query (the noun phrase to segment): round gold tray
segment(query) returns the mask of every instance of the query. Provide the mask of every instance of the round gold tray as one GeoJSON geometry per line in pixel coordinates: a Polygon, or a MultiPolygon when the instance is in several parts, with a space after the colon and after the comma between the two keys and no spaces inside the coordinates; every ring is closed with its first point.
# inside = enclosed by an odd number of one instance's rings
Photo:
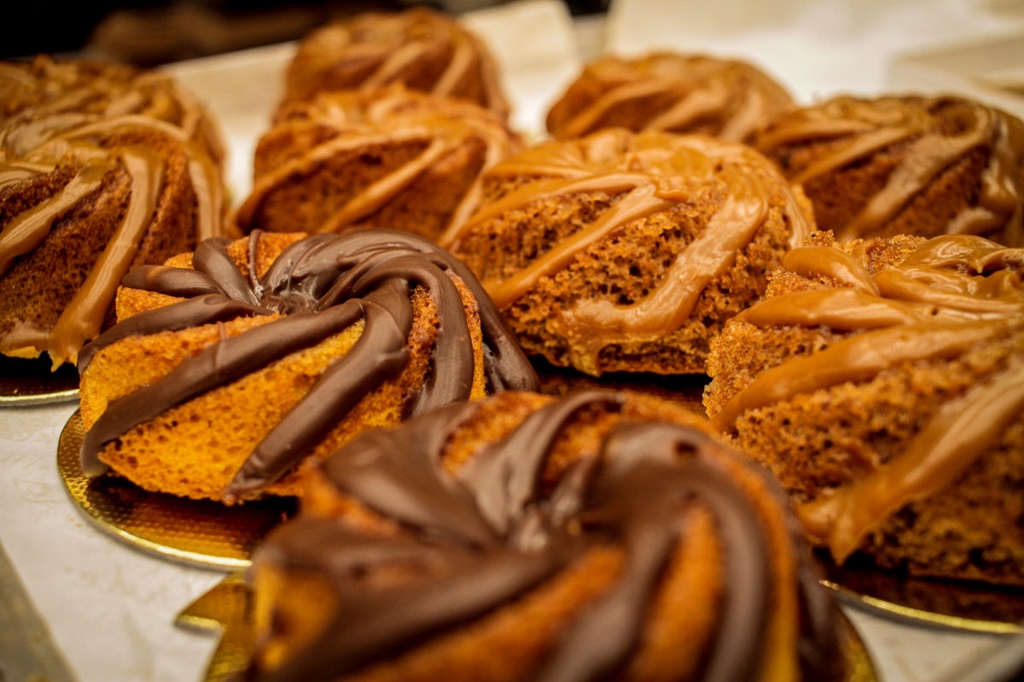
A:
{"type": "Polygon", "coordinates": [[[148,492],[112,473],[93,478],[85,476],[81,468],[79,453],[84,433],[80,412],[76,410],[63,429],[59,440],[57,458],[58,470],[73,501],[97,527],[136,548],[166,558],[197,566],[238,570],[249,566],[253,549],[272,528],[295,512],[296,502],[289,498],[275,498],[234,506],[227,506],[211,501],[191,500],[165,494],[148,492]]]}
{"type": "MultiPolygon", "coordinates": [[[[220,634],[220,639],[207,668],[204,682],[227,682],[237,679],[244,671],[255,649],[256,634],[253,621],[252,593],[241,573],[233,573],[180,612],[175,621],[177,626],[220,634]]],[[[844,621],[846,636],[843,643],[844,654],[849,662],[850,673],[846,682],[878,682],[878,676],[867,649],[854,628],[848,621],[844,621]]]]}
{"type": "Polygon", "coordinates": [[[983,633],[1000,634],[1024,633],[1024,590],[989,586],[981,584],[907,577],[872,566],[865,561],[854,560],[842,567],[836,566],[823,551],[818,556],[825,572],[824,584],[833,590],[842,601],[859,606],[891,619],[983,633]]]}
{"type": "Polygon", "coordinates": [[[0,355],[0,406],[20,406],[63,402],[76,399],[78,395],[79,381],[77,370],[73,365],[63,365],[54,371],[48,358],[29,359],[11,358],[0,355]]]}

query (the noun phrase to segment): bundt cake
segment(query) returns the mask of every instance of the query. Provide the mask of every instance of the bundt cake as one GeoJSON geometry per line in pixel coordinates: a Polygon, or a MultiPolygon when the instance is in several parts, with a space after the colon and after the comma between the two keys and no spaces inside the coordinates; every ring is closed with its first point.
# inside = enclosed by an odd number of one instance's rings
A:
{"type": "Polygon", "coordinates": [[[520,136],[495,114],[475,104],[393,86],[366,92],[324,93],[310,102],[300,102],[281,108],[271,129],[260,138],[255,151],[253,190],[237,212],[236,221],[241,230],[262,229],[273,231],[338,232],[365,227],[396,228],[436,240],[450,226],[463,223],[480,199],[479,178],[482,171],[524,146],[520,136]]]}
{"type": "Polygon", "coordinates": [[[904,574],[1024,586],[1024,311],[1024,249],[1011,249],[977,236],[947,235],[930,238],[905,236],[837,242],[825,232],[810,246],[792,251],[772,279],[765,299],[733,318],[712,344],[705,403],[709,417],[743,451],[772,470],[792,496],[809,535],[841,564],[856,557],[904,574]]]}
{"type": "Polygon", "coordinates": [[[619,128],[601,131],[580,139],[543,142],[494,166],[484,174],[482,205],[466,224],[447,233],[440,241],[477,274],[528,354],[543,357],[555,367],[571,367],[595,377],[616,371],[670,375],[703,373],[708,343],[727,319],[759,298],[767,272],[780,263],[782,255],[812,230],[813,221],[805,198],[783,178],[776,167],[752,148],[697,135],[689,136],[651,131],[635,133],[619,128]]]}
{"type": "Polygon", "coordinates": [[[277,527],[255,551],[250,573],[257,644],[246,680],[582,680],[609,679],[825,682],[851,679],[843,625],[829,593],[818,584],[809,549],[792,520],[783,492],[764,472],[715,437],[703,417],[656,398],[614,391],[581,392],[561,399],[537,393],[509,391],[471,403],[454,404],[391,428],[365,432],[318,466],[297,516],[277,527]]]}
{"type": "Polygon", "coordinates": [[[367,11],[333,21],[312,31],[299,41],[296,52],[287,66],[283,102],[311,100],[318,92],[344,90],[371,90],[399,82],[414,90],[467,100],[494,111],[504,119],[509,115],[509,105],[501,83],[497,64],[484,42],[455,17],[423,6],[396,11],[367,11]]]}
{"type": "Polygon", "coordinates": [[[603,128],[622,127],[635,131],[648,130],[706,134],[731,142],[745,142],[769,120],[796,107],[787,89],[759,68],[745,61],[707,55],[658,51],[631,58],[609,55],[590,61],[548,110],[545,122],[548,132],[557,139],[581,137],[603,128]]]}
{"type": "Polygon", "coordinates": [[[296,495],[306,463],[331,451],[369,425],[387,425],[456,400],[476,399],[492,391],[536,386],[536,376],[468,269],[430,242],[401,232],[368,230],[341,235],[314,235],[255,232],[245,239],[206,239],[194,252],[171,259],[166,265],[132,269],[117,297],[118,324],[85,348],[81,356],[82,472],[92,477],[110,469],[147,490],[234,503],[262,495],[296,495]]]}
{"type": "Polygon", "coordinates": [[[1024,246],[1024,123],[1018,118],[964,97],[885,96],[874,98],[840,96],[778,116],[751,143],[779,164],[788,178],[801,184],[813,204],[819,229],[832,230],[841,241],[857,238],[909,234],[931,237],[943,234],[976,234],[1012,247],[1024,246]]]}
{"type": "Polygon", "coordinates": [[[116,287],[132,264],[156,263],[195,246],[200,239],[227,233],[222,146],[215,122],[197,102],[167,75],[116,64],[37,57],[26,62],[0,62],[0,354],[31,359],[46,353],[54,367],[75,361],[81,345],[109,326],[116,287]]]}

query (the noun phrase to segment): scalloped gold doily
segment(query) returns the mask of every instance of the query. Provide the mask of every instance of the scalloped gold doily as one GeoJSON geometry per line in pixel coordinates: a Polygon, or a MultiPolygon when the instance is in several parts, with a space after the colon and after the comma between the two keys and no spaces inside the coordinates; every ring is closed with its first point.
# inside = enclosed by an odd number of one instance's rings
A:
{"type": "Polygon", "coordinates": [[[138,549],[188,564],[214,568],[239,569],[249,566],[252,551],[268,531],[295,512],[295,500],[288,498],[274,498],[229,507],[212,501],[192,500],[143,490],[129,481],[112,473],[93,478],[85,476],[81,468],[79,453],[84,433],[80,412],[76,410],[62,430],[58,446],[57,461],[59,472],[73,501],[100,529],[138,549]]]}

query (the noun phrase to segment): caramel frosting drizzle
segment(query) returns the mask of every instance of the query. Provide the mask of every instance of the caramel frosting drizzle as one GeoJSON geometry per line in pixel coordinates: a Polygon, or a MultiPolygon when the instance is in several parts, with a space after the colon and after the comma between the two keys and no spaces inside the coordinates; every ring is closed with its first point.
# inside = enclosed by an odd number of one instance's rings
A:
{"type": "Polygon", "coordinates": [[[834,492],[797,506],[798,516],[811,536],[828,547],[836,560],[841,563],[857,548],[868,533],[910,501],[926,497],[951,485],[978,459],[998,445],[1000,438],[1020,416],[1024,408],[1024,363],[1018,357],[1002,374],[970,388],[965,394],[945,404],[931,417],[898,457],[834,492]]]}
{"type": "Polygon", "coordinates": [[[731,193],[700,234],[678,255],[660,285],[645,298],[631,305],[619,305],[606,300],[580,300],[565,313],[563,320],[566,335],[573,340],[571,347],[580,366],[596,366],[596,357],[602,347],[617,340],[655,338],[665,331],[680,328],[690,316],[700,295],[711,281],[722,274],[734,261],[736,253],[749,242],[767,215],[766,190],[755,175],[723,171],[721,176],[728,179],[731,193]]]}
{"type": "MultiPolygon", "coordinates": [[[[519,138],[489,112],[464,103],[446,102],[423,98],[399,85],[364,96],[342,93],[322,95],[307,106],[296,104],[279,117],[267,139],[290,129],[314,128],[332,132],[327,139],[278,167],[255,178],[253,189],[237,211],[236,222],[245,229],[259,226],[259,212],[269,196],[285,185],[314,172],[332,157],[361,149],[396,144],[420,144],[424,149],[415,157],[359,191],[353,198],[310,231],[341,232],[369,218],[408,189],[431,167],[475,138],[485,143],[485,156],[481,171],[492,166],[519,147],[519,138]]],[[[476,208],[481,194],[478,177],[461,198],[449,221],[450,229],[459,227],[476,208]]]]}
{"type": "MultiPolygon", "coordinates": [[[[622,340],[654,336],[679,327],[686,320],[707,284],[733,264],[736,253],[749,243],[768,215],[768,189],[760,173],[776,173],[765,159],[747,148],[698,136],[675,136],[652,131],[632,136],[618,129],[593,134],[583,142],[566,142],[536,147],[496,165],[487,175],[537,178],[479,210],[463,228],[450,232],[441,243],[458,245],[461,234],[502,213],[525,208],[532,202],[573,194],[601,194],[613,197],[611,206],[593,221],[536,258],[531,264],[502,279],[486,279],[484,285],[499,309],[506,309],[544,278],[551,277],[567,267],[583,251],[629,223],[675,207],[706,191],[719,191],[726,196],[699,236],[686,246],[645,299],[623,306],[604,300],[579,300],[556,320],[576,353],[575,367],[596,367],[600,347],[622,340]]],[[[791,247],[803,242],[812,229],[786,183],[779,182],[787,201],[786,211],[792,226],[791,247]]]]}
{"type": "MultiPolygon", "coordinates": [[[[740,415],[778,401],[849,382],[869,381],[882,371],[907,363],[960,356],[975,347],[1024,331],[1024,249],[1010,249],[977,236],[947,235],[926,240],[897,266],[870,273],[837,247],[809,247],[793,252],[783,264],[803,276],[838,275],[839,287],[789,293],[763,300],[736,317],[758,327],[824,325],[844,335],[813,355],[798,356],[760,373],[749,385],[734,395],[712,419],[724,431],[732,430],[740,415]]],[[[862,478],[851,481],[800,507],[800,514],[812,534],[828,545],[839,562],[848,556],[868,533],[880,526],[887,516],[907,503],[933,493],[949,485],[993,446],[1024,405],[1024,384],[1020,358],[1011,358],[1008,365],[970,390],[946,403],[896,457],[862,478]]]]}
{"type": "Polygon", "coordinates": [[[793,180],[801,184],[859,161],[901,142],[907,145],[902,161],[892,170],[883,189],[872,197],[857,215],[835,233],[842,242],[877,232],[912,201],[937,175],[977,148],[989,150],[988,165],[983,174],[976,205],[949,219],[945,233],[988,235],[1005,229],[1010,246],[1024,245],[1024,129],[1023,122],[998,110],[954,98],[887,97],[872,101],[839,96],[818,107],[805,109],[776,121],[757,141],[757,147],[771,154],[777,149],[805,142],[832,142],[834,149],[817,157],[804,168],[794,169],[793,180]]]}
{"type": "MultiPolygon", "coordinates": [[[[671,424],[620,421],[598,446],[594,456],[577,461],[557,481],[541,484],[548,459],[565,430],[582,410],[620,411],[624,397],[608,391],[586,391],[547,404],[530,414],[504,438],[482,446],[470,461],[452,473],[442,464],[447,441],[457,429],[473,419],[479,403],[456,404],[412,419],[393,430],[375,430],[362,434],[324,462],[321,469],[333,487],[396,524],[396,533],[375,534],[334,519],[304,514],[275,530],[254,556],[254,565],[315,572],[328,579],[337,593],[338,610],[312,642],[274,669],[261,669],[254,663],[247,679],[266,681],[337,679],[380,661],[391,660],[433,636],[446,634],[519,598],[600,546],[622,547],[625,565],[610,586],[573,616],[528,680],[569,682],[608,679],[623,673],[639,646],[645,620],[675,547],[687,541],[686,507],[694,504],[710,512],[721,538],[725,592],[719,617],[698,677],[706,681],[760,680],[774,563],[756,507],[721,461],[730,455],[697,429],[671,424]],[[396,564],[423,567],[398,585],[370,586],[360,577],[396,564]]],[[[825,603],[815,599],[819,589],[810,571],[799,573],[797,593],[812,614],[802,624],[801,679],[835,680],[843,667],[825,603]]],[[[784,507],[782,492],[767,482],[765,491],[784,507]]],[[[801,539],[791,534],[792,546],[801,547],[801,539]]]]}
{"type": "Polygon", "coordinates": [[[66,362],[74,363],[82,343],[98,334],[122,276],[127,272],[161,199],[166,160],[156,145],[144,148],[135,132],[156,133],[179,143],[188,160],[196,202],[196,241],[223,233],[225,210],[224,188],[219,163],[224,153],[219,132],[197,100],[164,75],[137,72],[133,69],[74,62],[62,63],[41,56],[27,66],[0,70],[0,93],[9,92],[15,101],[32,103],[6,116],[0,125],[0,187],[15,189],[18,184],[49,175],[62,164],[77,169],[73,179],[51,197],[27,209],[8,222],[0,233],[0,275],[45,241],[56,222],[83,199],[101,191],[109,173],[121,167],[132,181],[132,192],[115,235],[51,330],[26,322],[19,323],[5,336],[4,353],[33,357],[47,351],[55,367],[66,362]]]}
{"type": "Polygon", "coordinates": [[[98,189],[106,172],[110,167],[110,163],[98,162],[83,166],[71,181],[59,194],[21,213],[5,225],[0,235],[0,274],[6,272],[17,257],[30,252],[38,246],[49,234],[53,221],[83,198],[98,189]]]}
{"type": "Polygon", "coordinates": [[[128,206],[118,227],[84,282],[60,316],[51,333],[48,350],[54,362],[76,362],[78,351],[86,341],[99,335],[103,320],[113,301],[120,282],[131,266],[156,205],[163,180],[159,160],[147,147],[125,147],[122,160],[131,178],[132,188],[128,206]]]}
{"type": "Polygon", "coordinates": [[[194,253],[192,269],[145,265],[131,270],[123,285],[183,298],[178,302],[126,318],[84,348],[78,364],[83,373],[96,352],[124,338],[186,328],[246,316],[265,316],[268,322],[218,342],[180,364],[168,376],[114,401],[84,437],[81,455],[83,470],[93,476],[106,470],[99,458],[100,449],[136,426],[211,389],[228,384],[292,352],[309,347],[357,323],[365,326],[352,351],[332,364],[305,397],[257,447],[223,495],[230,504],[276,480],[300,461],[361,398],[404,368],[409,354],[407,338],[412,322],[411,288],[424,287],[438,304],[439,326],[427,381],[417,396],[410,396],[406,408],[411,415],[469,398],[475,365],[463,301],[454,281],[460,277],[477,297],[485,343],[484,368],[490,390],[537,388],[537,377],[465,266],[431,243],[411,235],[382,230],[308,237],[287,247],[261,277],[252,271],[259,231],[250,235],[250,262],[243,272],[226,253],[226,237],[203,241],[194,253]]]}

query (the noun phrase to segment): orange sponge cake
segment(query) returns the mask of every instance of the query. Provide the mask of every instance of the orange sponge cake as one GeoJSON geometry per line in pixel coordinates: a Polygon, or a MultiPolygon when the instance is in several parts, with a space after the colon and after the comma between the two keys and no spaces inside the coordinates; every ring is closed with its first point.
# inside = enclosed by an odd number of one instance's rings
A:
{"type": "Polygon", "coordinates": [[[434,239],[452,226],[463,223],[480,200],[480,173],[523,146],[522,140],[499,116],[473,103],[414,91],[398,86],[370,91],[322,94],[308,102],[296,102],[281,109],[270,129],[260,138],[254,154],[254,188],[237,212],[236,221],[243,231],[258,229],[277,231],[337,232],[370,227],[398,229],[434,239]]]}
{"type": "Polygon", "coordinates": [[[545,121],[548,132],[557,139],[585,136],[602,128],[623,127],[633,131],[658,130],[669,132],[706,134],[731,142],[746,142],[774,117],[796,107],[792,97],[784,87],[757,67],[745,61],[698,54],[659,51],[631,58],[608,55],[590,62],[549,109],[545,121]]]}
{"type": "Polygon", "coordinates": [[[30,61],[0,64],[0,354],[32,358],[46,354],[54,367],[74,362],[81,346],[109,326],[117,283],[133,264],[158,263],[175,254],[194,248],[199,239],[227,233],[222,164],[223,154],[219,132],[206,110],[168,76],[115,64],[57,60],[42,55],[30,61]]]}
{"type": "Polygon", "coordinates": [[[1024,507],[1024,250],[1007,248],[979,237],[953,236],[856,240],[838,245],[824,234],[820,244],[792,252],[772,281],[767,298],[734,318],[712,345],[705,405],[714,422],[747,454],[769,467],[792,495],[808,533],[841,564],[855,553],[889,569],[916,575],[1024,586],[1024,532],[1019,523],[1024,507]]]}
{"type": "Polygon", "coordinates": [[[255,553],[251,572],[258,643],[247,680],[473,679],[480,680],[579,680],[610,679],[840,682],[853,674],[843,624],[827,592],[817,583],[808,548],[795,530],[783,493],[767,475],[713,436],[704,418],[669,403],[627,392],[593,391],[558,399],[534,393],[507,392],[472,403],[455,404],[387,430],[368,431],[327,459],[312,478],[299,516],[277,527],[255,553]]]}
{"type": "Polygon", "coordinates": [[[872,98],[838,96],[779,116],[754,138],[753,145],[777,162],[790,179],[800,183],[813,204],[819,228],[833,231],[841,241],[863,237],[911,234],[929,237],[945,234],[976,234],[1009,246],[1024,246],[1024,120],[963,97],[887,96],[872,98]]]}
{"type": "Polygon", "coordinates": [[[183,496],[232,502],[266,494],[296,494],[305,461],[326,454],[367,426],[393,424],[414,413],[511,387],[533,387],[537,379],[468,270],[430,242],[399,232],[364,231],[345,236],[255,233],[245,240],[205,240],[194,253],[130,273],[118,296],[119,323],[85,349],[81,361],[81,412],[86,431],[82,452],[82,469],[93,476],[110,468],[144,488],[183,496]]]}
{"type": "Polygon", "coordinates": [[[607,129],[581,139],[545,142],[503,161],[484,174],[482,206],[464,226],[451,230],[440,241],[475,271],[528,353],[593,376],[617,371],[686,374],[703,374],[708,343],[725,321],[761,296],[767,272],[779,264],[783,254],[812,230],[811,210],[801,192],[786,181],[772,163],[751,148],[706,137],[607,129]]]}

